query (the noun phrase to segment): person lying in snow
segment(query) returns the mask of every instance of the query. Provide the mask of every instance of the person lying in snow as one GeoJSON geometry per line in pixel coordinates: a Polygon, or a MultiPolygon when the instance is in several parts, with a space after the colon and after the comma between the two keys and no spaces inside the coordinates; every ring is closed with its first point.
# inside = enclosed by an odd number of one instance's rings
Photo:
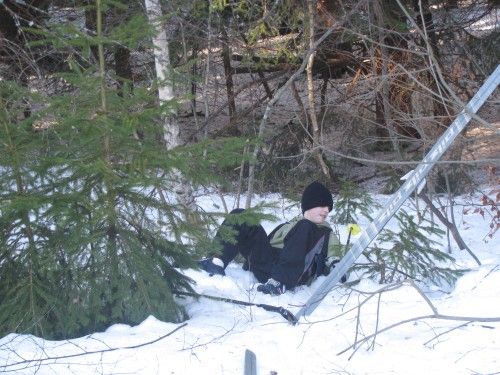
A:
{"type": "MultiPolygon", "coordinates": [[[[215,237],[222,244],[222,254],[220,258],[212,257],[199,261],[199,266],[211,275],[215,274],[225,276],[225,269],[239,252],[245,259],[244,269],[250,270],[261,284],[257,287],[258,291],[272,295],[279,295],[296,286],[309,283],[313,277],[328,273],[326,263],[327,258],[341,258],[341,247],[339,239],[333,232],[326,219],[333,207],[332,193],[322,184],[318,182],[313,182],[305,188],[301,200],[301,206],[303,217],[298,217],[289,222],[280,225],[268,235],[261,225],[229,224],[225,220],[221,225],[230,225],[236,232],[235,243],[230,243],[221,239],[218,232],[215,237]]],[[[245,210],[236,208],[229,214],[239,214],[245,210]]]]}

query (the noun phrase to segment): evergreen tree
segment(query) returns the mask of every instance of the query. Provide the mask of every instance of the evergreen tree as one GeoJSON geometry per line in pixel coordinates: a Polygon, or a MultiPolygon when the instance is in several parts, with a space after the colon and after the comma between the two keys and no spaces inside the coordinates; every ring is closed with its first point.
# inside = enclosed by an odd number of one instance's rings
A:
{"type": "MultiPolygon", "coordinates": [[[[179,272],[179,268],[192,267],[198,242],[206,238],[210,217],[200,217],[199,226],[186,225],[171,190],[173,171],[178,170],[195,186],[213,182],[217,178],[210,173],[212,165],[233,165],[239,162],[244,141],[233,139],[212,141],[166,150],[158,138],[161,114],[176,104],[175,99],[158,107],[154,90],[136,84],[132,95],[125,95],[115,83],[114,71],[107,69],[105,52],[118,44],[131,49],[148,42],[142,30],[150,30],[145,17],[133,17],[129,30],[141,30],[137,35],[123,35],[128,26],[123,23],[115,34],[110,27],[94,36],[85,35],[73,25],[55,26],[44,33],[45,41],[59,48],[70,46],[72,52],[79,52],[68,60],[71,70],[56,74],[71,89],[40,99],[13,82],[0,81],[0,157],[2,202],[0,208],[0,335],[12,332],[28,332],[52,338],[68,337],[100,330],[116,322],[136,324],[151,314],[165,321],[181,321],[186,314],[175,302],[171,289],[190,290],[190,280],[179,272]],[[45,104],[44,109],[25,119],[22,114],[26,100],[45,104]],[[88,51],[99,50],[97,64],[82,63],[88,51]],[[136,26],[142,20],[142,29],[136,26]]],[[[106,3],[108,9],[119,3],[106,3]]]]}

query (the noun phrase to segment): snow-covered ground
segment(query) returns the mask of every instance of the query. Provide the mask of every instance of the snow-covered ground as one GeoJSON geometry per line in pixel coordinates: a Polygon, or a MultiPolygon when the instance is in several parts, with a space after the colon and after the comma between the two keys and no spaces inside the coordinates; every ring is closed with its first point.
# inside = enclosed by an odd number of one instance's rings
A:
{"type": "MultiPolygon", "coordinates": [[[[181,325],[163,322],[151,316],[136,327],[118,324],[84,337],[61,341],[48,341],[29,335],[10,334],[0,340],[0,373],[15,374],[243,374],[245,349],[253,350],[257,359],[257,373],[261,375],[328,374],[500,374],[500,233],[492,238],[487,237],[489,221],[476,212],[462,217],[462,206],[456,209],[457,224],[466,243],[483,264],[478,265],[466,251],[459,251],[451,238],[452,251],[461,267],[471,269],[447,290],[426,286],[423,295],[413,284],[383,285],[365,279],[351,289],[340,286],[331,292],[313,313],[292,327],[281,315],[256,307],[248,307],[202,298],[198,300],[192,298],[180,299],[191,318],[181,325]],[[418,318],[438,314],[447,319],[418,318]]],[[[319,278],[309,287],[304,286],[275,298],[256,292],[256,282],[251,273],[243,271],[238,263],[228,266],[226,277],[208,275],[197,270],[185,270],[186,274],[196,281],[195,289],[200,293],[283,307],[295,313],[324,278],[319,278]]],[[[298,206],[272,196],[280,205],[274,212],[280,219],[288,219],[299,213],[298,206]]],[[[383,206],[388,196],[374,196],[383,206]]],[[[415,210],[415,205],[409,201],[405,206],[407,210],[415,210]]],[[[206,199],[200,204],[211,207],[212,199],[206,199]]],[[[346,239],[345,228],[339,227],[342,240],[346,239]]],[[[267,223],[263,224],[269,231],[276,223],[267,223]]],[[[448,243],[444,236],[442,249],[447,249],[448,243]]]]}

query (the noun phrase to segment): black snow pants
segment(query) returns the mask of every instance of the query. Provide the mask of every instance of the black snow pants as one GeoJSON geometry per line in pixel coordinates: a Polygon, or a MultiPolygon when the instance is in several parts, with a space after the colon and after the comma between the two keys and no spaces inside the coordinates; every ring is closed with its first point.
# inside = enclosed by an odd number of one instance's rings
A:
{"type": "MultiPolygon", "coordinates": [[[[325,260],[330,231],[326,227],[321,227],[306,219],[301,219],[285,236],[283,249],[274,248],[270,244],[270,239],[261,225],[229,224],[225,220],[222,225],[229,225],[236,233],[234,243],[222,240],[218,234],[216,237],[222,245],[222,258],[225,267],[233,260],[238,253],[244,257],[249,270],[253,273],[259,282],[263,283],[272,278],[285,284],[288,290],[300,284],[306,283],[312,275],[318,275],[322,273],[325,260]]],[[[234,209],[231,214],[241,213],[244,209],[234,209]]]]}

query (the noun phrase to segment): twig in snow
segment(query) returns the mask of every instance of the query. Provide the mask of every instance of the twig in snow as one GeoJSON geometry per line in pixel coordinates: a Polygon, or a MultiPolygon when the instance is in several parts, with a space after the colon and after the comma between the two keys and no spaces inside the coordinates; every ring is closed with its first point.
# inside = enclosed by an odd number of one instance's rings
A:
{"type": "Polygon", "coordinates": [[[21,365],[38,363],[37,364],[42,366],[42,362],[78,357],[95,354],[101,354],[114,351],[121,350],[137,349],[138,348],[153,344],[166,338],[187,325],[187,323],[183,323],[167,334],[163,335],[158,338],[148,342],[143,343],[130,346],[111,348],[74,354],[65,355],[61,356],[48,357],[37,359],[28,359],[0,366],[0,370],[7,372],[14,371],[18,370],[9,370],[9,368],[16,367],[21,365]]]}
{"type": "MultiPolygon", "coordinates": [[[[421,295],[432,310],[434,314],[425,315],[407,319],[390,325],[379,330],[377,330],[372,334],[363,338],[362,340],[355,342],[347,348],[337,354],[340,355],[353,348],[355,353],[359,347],[359,345],[374,338],[379,334],[401,325],[411,322],[427,319],[433,319],[457,321],[464,321],[466,325],[472,322],[500,322],[500,317],[478,317],[456,316],[440,314],[431,302],[415,284],[413,281],[408,284],[412,285],[419,293],[421,295]]],[[[352,354],[349,359],[353,356],[352,354]]]]}

